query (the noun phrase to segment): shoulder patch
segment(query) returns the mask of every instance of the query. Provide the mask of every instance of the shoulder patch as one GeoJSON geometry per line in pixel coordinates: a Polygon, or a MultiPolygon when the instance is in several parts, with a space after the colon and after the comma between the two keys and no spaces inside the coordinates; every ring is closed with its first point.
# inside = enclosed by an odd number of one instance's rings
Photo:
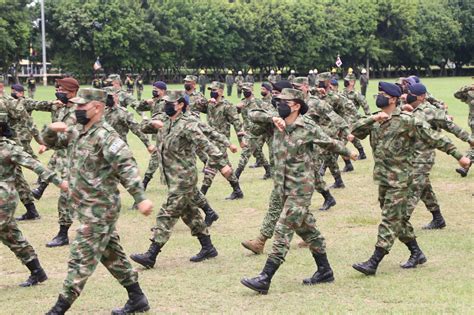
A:
{"type": "Polygon", "coordinates": [[[116,138],[113,142],[111,146],[109,147],[109,151],[114,154],[116,154],[118,152],[126,145],[124,141],[120,138],[116,138]]]}

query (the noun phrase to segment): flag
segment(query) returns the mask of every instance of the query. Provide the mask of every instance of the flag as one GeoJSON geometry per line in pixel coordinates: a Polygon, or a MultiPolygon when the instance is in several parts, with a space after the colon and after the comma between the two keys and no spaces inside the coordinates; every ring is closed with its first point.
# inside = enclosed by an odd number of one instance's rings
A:
{"type": "Polygon", "coordinates": [[[94,64],[93,65],[93,69],[96,71],[100,70],[102,67],[102,65],[101,65],[99,57],[98,56],[94,64]]]}
{"type": "Polygon", "coordinates": [[[335,63],[337,67],[341,67],[342,63],[342,62],[339,55],[338,55],[335,63]]]}

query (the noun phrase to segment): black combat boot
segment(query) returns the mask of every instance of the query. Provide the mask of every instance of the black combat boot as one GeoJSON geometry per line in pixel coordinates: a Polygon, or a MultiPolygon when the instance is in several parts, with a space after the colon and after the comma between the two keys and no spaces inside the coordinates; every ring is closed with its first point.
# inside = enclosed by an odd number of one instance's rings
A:
{"type": "Polygon", "coordinates": [[[329,190],[326,190],[321,193],[324,198],[324,202],[320,209],[319,210],[323,211],[327,211],[328,210],[332,207],[336,205],[336,201],[332,195],[331,194],[329,190]]]}
{"type": "Polygon", "coordinates": [[[353,264],[352,267],[358,271],[365,274],[366,275],[375,275],[378,266],[384,257],[384,256],[388,254],[388,252],[384,249],[380,247],[375,247],[375,249],[374,253],[370,259],[368,261],[360,263],[353,264]]]}
{"type": "Polygon", "coordinates": [[[153,268],[156,261],[156,258],[160,251],[161,253],[161,246],[157,243],[153,241],[152,242],[147,252],[146,252],[142,254],[134,254],[130,255],[130,258],[134,261],[140,264],[146,268],[149,269],[149,268],[153,268]]]}
{"type": "Polygon", "coordinates": [[[366,155],[363,147],[359,148],[358,151],[359,153],[358,160],[362,160],[367,159],[367,156],[366,155]]]}
{"type": "Polygon", "coordinates": [[[401,267],[406,269],[411,268],[415,268],[419,264],[424,264],[427,260],[425,256],[419,247],[417,243],[416,239],[415,239],[411,241],[404,244],[409,248],[411,254],[407,262],[401,265],[401,267]]]}
{"type": "Polygon", "coordinates": [[[71,304],[64,298],[63,298],[60,294],[56,303],[53,307],[53,308],[49,310],[46,314],[47,315],[64,315],[66,312],[71,306],[71,304]]]}
{"type": "Polygon", "coordinates": [[[239,179],[243,171],[243,168],[239,166],[238,167],[237,169],[236,169],[234,173],[237,178],[239,179]]]}
{"type": "Polygon", "coordinates": [[[39,200],[42,196],[45,190],[48,186],[48,183],[44,182],[39,182],[38,187],[34,189],[31,191],[33,196],[36,200],[39,200]]]}
{"type": "Polygon", "coordinates": [[[345,167],[343,168],[342,172],[349,172],[354,171],[354,168],[350,159],[346,160],[347,159],[343,159],[344,163],[345,163],[345,167]]]}
{"type": "Polygon", "coordinates": [[[333,270],[331,268],[327,258],[326,254],[319,254],[312,253],[317,266],[317,270],[311,278],[307,278],[303,280],[303,285],[311,285],[321,283],[333,282],[334,280],[333,270]]]}
{"type": "Polygon", "coordinates": [[[148,185],[152,178],[153,177],[149,175],[145,175],[142,183],[145,191],[147,189],[147,185],[148,185]]]}
{"type": "Polygon", "coordinates": [[[31,261],[27,263],[26,264],[27,268],[30,270],[31,274],[27,280],[19,285],[21,287],[28,287],[36,285],[43,282],[47,280],[48,278],[45,272],[41,266],[38,259],[36,258],[31,261]]]}
{"type": "Polygon", "coordinates": [[[264,165],[265,173],[262,179],[265,180],[270,179],[272,176],[271,172],[271,168],[270,165],[264,165]]]}
{"type": "Polygon", "coordinates": [[[267,294],[271,283],[271,280],[275,273],[279,269],[279,264],[275,263],[269,259],[267,259],[266,263],[261,273],[257,277],[251,278],[245,278],[241,279],[241,283],[245,286],[261,294],[267,294]]]}
{"type": "Polygon", "coordinates": [[[140,313],[147,312],[150,308],[148,301],[145,295],[142,291],[138,283],[133,284],[125,287],[128,293],[129,298],[123,308],[118,308],[113,310],[111,315],[120,315],[140,313]]]}
{"type": "Polygon", "coordinates": [[[60,225],[60,229],[57,235],[51,241],[46,244],[46,247],[55,247],[64,246],[69,244],[68,233],[70,226],[62,225],[60,225]]]}
{"type": "Polygon", "coordinates": [[[345,188],[345,185],[342,179],[342,177],[340,174],[335,176],[335,180],[334,184],[329,187],[329,188],[334,189],[345,188]]]}
{"type": "Polygon", "coordinates": [[[205,214],[205,224],[209,227],[211,226],[213,222],[218,220],[219,218],[218,214],[213,210],[207,202],[206,203],[206,204],[202,209],[205,214]]]}
{"type": "Polygon", "coordinates": [[[462,176],[460,177],[466,177],[468,175],[469,169],[467,169],[460,167],[462,168],[458,168],[457,167],[456,172],[462,176]]]}
{"type": "Polygon", "coordinates": [[[446,227],[446,223],[439,209],[436,211],[432,211],[431,213],[433,218],[431,222],[421,228],[424,229],[430,229],[428,230],[435,229],[441,229],[445,227],[446,227]]]}
{"type": "Polygon", "coordinates": [[[203,185],[202,185],[200,190],[203,195],[206,195],[208,190],[210,187],[211,186],[203,185]]]}
{"type": "Polygon", "coordinates": [[[213,245],[212,243],[209,235],[204,235],[202,234],[198,236],[198,239],[202,247],[199,253],[194,256],[190,258],[190,261],[195,262],[200,262],[207,259],[215,257],[219,254],[218,253],[216,249],[213,245]]]}
{"type": "Polygon", "coordinates": [[[243,193],[241,189],[238,181],[234,181],[236,182],[230,182],[231,185],[233,189],[233,192],[227,197],[224,199],[229,200],[241,199],[244,197],[243,193]]]}
{"type": "Polygon", "coordinates": [[[260,164],[257,160],[256,163],[249,166],[249,168],[259,168],[263,166],[264,165],[260,164]]]}
{"type": "Polygon", "coordinates": [[[26,209],[26,213],[25,213],[21,216],[16,218],[17,221],[32,220],[36,220],[40,219],[40,215],[38,213],[34,204],[35,203],[30,203],[24,205],[26,209]]]}

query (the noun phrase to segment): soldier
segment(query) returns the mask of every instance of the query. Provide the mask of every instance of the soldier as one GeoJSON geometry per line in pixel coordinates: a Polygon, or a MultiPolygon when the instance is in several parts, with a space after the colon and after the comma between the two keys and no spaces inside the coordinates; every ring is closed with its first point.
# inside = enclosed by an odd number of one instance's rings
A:
{"type": "Polygon", "coordinates": [[[237,95],[240,100],[242,92],[242,88],[244,81],[244,79],[242,75],[242,71],[238,71],[238,75],[236,76],[234,81],[236,85],[237,89],[237,95]]]}
{"type": "Polygon", "coordinates": [[[157,142],[160,159],[160,165],[161,177],[166,183],[168,190],[167,200],[162,206],[156,218],[156,224],[152,229],[153,233],[152,242],[147,253],[131,255],[131,259],[147,268],[153,268],[157,256],[170,237],[172,229],[177,222],[181,218],[190,229],[193,236],[197,237],[202,247],[198,254],[189,259],[193,262],[200,262],[206,259],[216,257],[218,253],[211,241],[208,230],[195,203],[194,197],[198,194],[197,186],[197,171],[195,163],[195,150],[206,151],[209,166],[220,170],[223,175],[227,177],[231,175],[232,171],[220,149],[213,145],[202,132],[194,118],[184,114],[188,108],[188,103],[184,93],[177,91],[168,93],[164,98],[165,102],[165,112],[169,119],[163,121],[149,120],[148,125],[161,129],[157,142]]]}
{"type": "Polygon", "coordinates": [[[356,77],[352,72],[349,72],[344,78],[344,91],[342,92],[343,96],[344,96],[353,102],[357,109],[358,111],[361,107],[367,116],[371,115],[371,112],[367,102],[364,96],[360,93],[355,91],[356,77]]]}
{"type": "Polygon", "coordinates": [[[414,268],[418,264],[426,263],[426,258],[419,247],[407,212],[408,186],[412,178],[414,153],[416,141],[423,141],[427,146],[441,150],[456,158],[462,167],[470,161],[460,153],[448,138],[442,136],[437,132],[431,129],[427,123],[415,118],[411,115],[403,113],[397,105],[398,99],[402,94],[400,88],[394,84],[380,81],[376,104],[382,111],[367,118],[359,120],[355,125],[352,132],[355,136],[362,139],[369,135],[375,161],[374,172],[374,179],[379,186],[379,200],[382,211],[382,221],[378,228],[378,240],[376,244],[375,251],[371,258],[365,262],[354,264],[353,268],[366,275],[374,275],[380,262],[386,254],[388,254],[396,238],[400,239],[408,248],[411,254],[409,260],[400,267],[405,268],[414,268]]]}
{"type": "Polygon", "coordinates": [[[102,90],[90,88],[79,90],[78,95],[70,101],[77,104],[75,115],[78,123],[84,127],[80,130],[73,126],[68,128],[64,122],[57,122],[50,125],[43,133],[46,143],[51,147],[69,147],[69,191],[71,205],[77,214],[80,224],[77,230],[76,237],[70,248],[70,259],[68,263],[68,273],[55,306],[47,314],[64,314],[79,296],[89,278],[100,261],[128,292],[129,299],[123,308],[113,310],[111,314],[127,314],[149,310],[149,304],[138,283],[138,275],[128,260],[120,243],[116,227],[120,211],[120,195],[117,184],[121,183],[133,197],[141,213],[148,216],[152,210],[152,202],[145,197],[136,163],[129,148],[119,135],[103,118],[107,93],[102,90]]]}
{"type": "Polygon", "coordinates": [[[275,72],[276,71],[272,70],[271,69],[270,74],[267,78],[267,82],[268,81],[273,84],[277,82],[277,75],[276,77],[275,72]]]}
{"type": "Polygon", "coordinates": [[[208,80],[204,70],[202,68],[200,71],[200,74],[198,78],[198,83],[200,88],[200,92],[203,94],[205,94],[206,85],[208,80]]]}
{"type": "MultiPolygon", "coordinates": [[[[237,168],[235,172],[235,175],[238,179],[246,166],[251,155],[253,154],[257,160],[257,164],[261,164],[265,168],[265,173],[263,177],[264,180],[271,178],[271,172],[270,165],[266,159],[262,151],[263,144],[265,143],[265,136],[257,135],[253,133],[255,127],[253,125],[250,121],[248,115],[252,109],[261,107],[261,101],[256,99],[253,94],[253,85],[250,83],[243,83],[243,90],[244,98],[242,101],[237,107],[243,118],[244,130],[246,134],[243,141],[244,141],[245,145],[242,151],[237,168]]],[[[265,89],[271,89],[270,85],[267,82],[265,89]]]]}
{"type": "Polygon", "coordinates": [[[309,70],[308,77],[307,75],[309,84],[310,87],[314,87],[315,86],[316,76],[315,77],[314,72],[313,70],[309,70]]]}
{"type": "MultiPolygon", "coordinates": [[[[35,124],[32,118],[28,113],[22,104],[24,97],[24,87],[18,84],[12,85],[11,99],[4,98],[0,100],[0,107],[8,114],[9,124],[11,128],[15,133],[13,139],[18,145],[22,146],[25,152],[35,157],[35,156],[30,144],[32,138],[34,138],[38,144],[42,145],[43,143],[40,133],[35,124]]],[[[23,175],[21,168],[17,165],[16,174],[15,186],[20,198],[26,209],[26,213],[15,219],[20,221],[25,220],[35,220],[40,218],[34,203],[34,198],[27,182],[23,175]]]]}
{"type": "Polygon", "coordinates": [[[287,79],[290,83],[293,83],[293,81],[295,78],[295,72],[296,71],[292,70],[291,69],[290,74],[287,79]]]}
{"type": "Polygon", "coordinates": [[[281,81],[282,79],[281,74],[282,74],[281,70],[277,70],[276,78],[276,82],[281,81]]]}
{"type": "MultiPolygon", "coordinates": [[[[120,106],[127,108],[129,106],[136,110],[137,107],[139,106],[140,102],[135,99],[132,95],[132,94],[123,90],[122,89],[122,82],[119,75],[117,74],[110,74],[108,77],[107,82],[111,85],[104,90],[109,91],[114,91],[118,93],[118,97],[120,106]]],[[[140,115],[141,115],[141,113],[137,111],[140,115]]]]}
{"type": "MultiPolygon", "coordinates": [[[[423,227],[423,229],[441,229],[447,226],[440,210],[440,207],[429,178],[429,174],[435,162],[435,152],[422,141],[416,141],[415,156],[413,162],[414,167],[412,183],[409,186],[409,199],[407,211],[407,216],[411,215],[420,199],[424,202],[427,208],[431,213],[433,218],[431,222],[423,227]]],[[[426,101],[426,97],[428,93],[425,86],[420,83],[416,83],[408,86],[408,94],[406,100],[408,104],[402,108],[412,112],[414,117],[428,122],[433,129],[438,131],[442,129],[453,134],[460,139],[474,146],[474,138],[470,137],[469,133],[458,126],[447,116],[445,111],[440,109],[426,101]]]]}
{"type": "Polygon", "coordinates": [[[92,82],[92,87],[97,89],[101,89],[105,86],[103,86],[103,82],[98,73],[97,72],[94,76],[94,78],[92,82]]]}
{"type": "Polygon", "coordinates": [[[315,144],[333,149],[346,156],[352,155],[340,142],[331,139],[310,119],[303,116],[309,110],[302,92],[294,89],[284,89],[278,97],[279,102],[277,106],[279,118],[271,113],[261,113],[261,119],[265,121],[273,121],[278,131],[275,131],[273,144],[276,159],[274,179],[274,189],[282,196],[283,206],[283,211],[275,229],[275,237],[271,252],[261,273],[256,278],[242,278],[241,283],[251,289],[263,294],[267,294],[274,274],[283,262],[288,251],[290,243],[295,232],[308,244],[317,265],[317,270],[312,277],[303,280],[303,284],[309,285],[334,281],[333,273],[327,258],[324,238],[316,227],[316,221],[309,210],[314,184],[313,172],[307,172],[308,169],[313,169],[313,157],[315,144]]]}
{"type": "Polygon", "coordinates": [[[365,98],[366,96],[367,89],[369,82],[369,78],[366,69],[362,69],[361,72],[361,74],[359,79],[360,81],[361,93],[365,98]]]}
{"type": "Polygon", "coordinates": [[[231,70],[230,69],[227,73],[226,78],[225,76],[225,81],[227,89],[227,95],[229,98],[232,94],[232,89],[234,82],[234,77],[231,70]]]}
{"type": "MultiPolygon", "coordinates": [[[[244,82],[248,82],[253,84],[255,83],[255,79],[254,78],[252,69],[250,69],[245,77],[245,78],[244,82]]],[[[240,96],[239,97],[240,99],[240,96]]]]}
{"type": "Polygon", "coordinates": [[[135,82],[135,86],[137,93],[137,100],[140,101],[141,101],[142,94],[144,89],[144,83],[142,78],[141,75],[138,75],[135,82]]]}
{"type": "Polygon", "coordinates": [[[28,96],[29,98],[34,99],[34,95],[36,90],[36,81],[33,75],[33,74],[30,73],[30,74],[27,81],[28,92],[28,96]]]}
{"type": "Polygon", "coordinates": [[[134,92],[134,88],[135,82],[133,79],[131,74],[127,74],[126,77],[125,84],[127,89],[127,93],[128,93],[133,96],[134,92]]]}
{"type": "Polygon", "coordinates": [[[1,205],[0,210],[0,239],[17,257],[21,262],[27,266],[31,273],[30,277],[24,282],[19,285],[22,287],[34,286],[47,280],[47,275],[41,266],[34,249],[24,237],[18,227],[14,217],[14,213],[18,203],[18,196],[15,187],[15,170],[18,165],[25,167],[33,171],[45,181],[51,181],[57,185],[63,190],[67,191],[67,182],[63,182],[51,171],[43,167],[37,160],[33,158],[11,139],[13,134],[8,123],[8,114],[0,111],[0,183],[2,187],[0,194],[1,205]]]}
{"type": "MultiPolygon", "coordinates": [[[[229,102],[223,98],[224,88],[224,83],[213,81],[208,89],[211,90],[211,99],[205,103],[203,101],[199,104],[201,112],[205,112],[207,115],[207,120],[209,125],[230,139],[230,127],[233,126],[242,148],[243,146],[242,140],[245,133],[244,133],[237,109],[229,102]]],[[[204,178],[201,188],[201,192],[205,195],[210,187],[217,172],[217,170],[210,165],[206,164],[204,171],[204,178]]],[[[233,172],[227,179],[233,190],[230,196],[225,199],[229,200],[239,199],[243,198],[243,193],[241,190],[238,179],[233,172]]],[[[231,165],[226,152],[226,147],[222,147],[219,148],[224,156],[224,158],[229,166],[231,165]]]]}
{"type": "MultiPolygon", "coordinates": [[[[468,124],[471,130],[471,137],[474,137],[474,84],[470,84],[462,87],[456,92],[455,92],[453,96],[465,103],[468,104],[469,108],[468,120],[468,124]]],[[[467,176],[469,168],[459,168],[455,170],[463,177],[467,176]]],[[[467,153],[471,160],[471,164],[474,163],[474,149],[471,148],[467,153]]]]}

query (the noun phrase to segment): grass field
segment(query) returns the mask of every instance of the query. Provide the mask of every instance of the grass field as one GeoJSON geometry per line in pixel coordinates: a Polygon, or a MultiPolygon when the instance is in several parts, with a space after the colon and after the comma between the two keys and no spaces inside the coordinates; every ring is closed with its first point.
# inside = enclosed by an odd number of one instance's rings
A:
{"type": "MultiPolygon", "coordinates": [[[[170,240],[161,253],[154,269],[144,270],[137,266],[140,282],[151,304],[151,313],[251,313],[265,314],[350,313],[437,313],[474,314],[473,297],[474,272],[473,237],[473,211],[474,173],[463,179],[453,171],[459,164],[452,158],[439,151],[431,178],[447,223],[447,228],[439,231],[423,231],[420,227],[432,219],[429,213],[421,203],[411,217],[420,245],[428,259],[428,263],[414,270],[403,270],[398,265],[409,257],[409,251],[398,241],[391,252],[383,261],[376,277],[366,277],[351,268],[352,263],[365,260],[371,255],[374,247],[380,215],[377,199],[377,187],[372,180],[373,161],[367,139],[363,143],[368,152],[368,160],[355,162],[355,172],[343,176],[347,188],[333,191],[338,204],[325,214],[318,211],[323,198],[318,194],[314,195],[312,209],[327,243],[328,256],[335,273],[336,281],[332,284],[309,287],[301,286],[301,280],[315,272],[315,264],[308,250],[296,248],[297,236],[286,260],[275,276],[269,294],[265,296],[258,295],[241,285],[238,281],[244,276],[254,276],[260,272],[267,255],[254,256],[242,248],[239,242],[256,236],[266,210],[272,183],[261,179],[263,169],[246,169],[241,178],[241,185],[246,198],[236,201],[224,201],[232,189],[219,174],[208,194],[208,199],[221,218],[209,230],[220,255],[215,259],[196,264],[189,262],[189,257],[199,252],[200,245],[181,221],[177,224],[170,240]]],[[[44,246],[57,232],[57,188],[51,185],[37,205],[43,219],[18,225],[36,250],[49,278],[47,282],[32,288],[20,288],[16,285],[28,277],[28,271],[5,246],[0,246],[0,314],[43,314],[54,304],[67,271],[68,247],[49,249],[44,246]]],[[[70,314],[109,314],[112,307],[121,306],[127,299],[126,292],[107,271],[103,266],[99,266],[88,282],[81,296],[71,308],[70,314]]],[[[150,229],[154,223],[154,216],[146,217],[128,209],[134,201],[122,188],[122,212],[118,225],[121,240],[127,254],[145,251],[149,245],[150,229]]],[[[468,77],[423,80],[430,92],[447,103],[456,123],[467,129],[468,106],[454,98],[453,93],[461,86],[473,81],[468,77]]],[[[166,197],[166,188],[159,183],[157,173],[147,192],[148,197],[155,203],[155,214],[166,197]]],[[[146,170],[149,156],[144,147],[133,134],[128,138],[142,173],[146,170]]],[[[40,87],[36,99],[53,99],[54,89],[40,87]]],[[[33,113],[39,126],[50,122],[49,113],[33,113]]],[[[26,175],[32,186],[37,178],[32,172],[26,170],[26,175]]],[[[377,82],[372,81],[369,86],[369,95],[375,94],[377,82]]],[[[464,151],[468,146],[451,136],[457,145],[464,151]]],[[[46,164],[50,155],[49,151],[39,158],[46,164]]],[[[239,153],[230,156],[234,165],[238,163],[239,153]]],[[[69,232],[70,240],[74,237],[77,221],[69,232]]],[[[329,185],[333,181],[328,171],[325,179],[329,185]]],[[[143,95],[151,96],[151,89],[148,85],[143,95]]],[[[20,204],[16,214],[24,213],[24,207],[20,204]]],[[[369,97],[370,106],[375,110],[374,99],[369,97]]],[[[272,242],[265,247],[268,253],[272,242]]],[[[235,95],[230,101],[237,102],[235,95]]]]}

